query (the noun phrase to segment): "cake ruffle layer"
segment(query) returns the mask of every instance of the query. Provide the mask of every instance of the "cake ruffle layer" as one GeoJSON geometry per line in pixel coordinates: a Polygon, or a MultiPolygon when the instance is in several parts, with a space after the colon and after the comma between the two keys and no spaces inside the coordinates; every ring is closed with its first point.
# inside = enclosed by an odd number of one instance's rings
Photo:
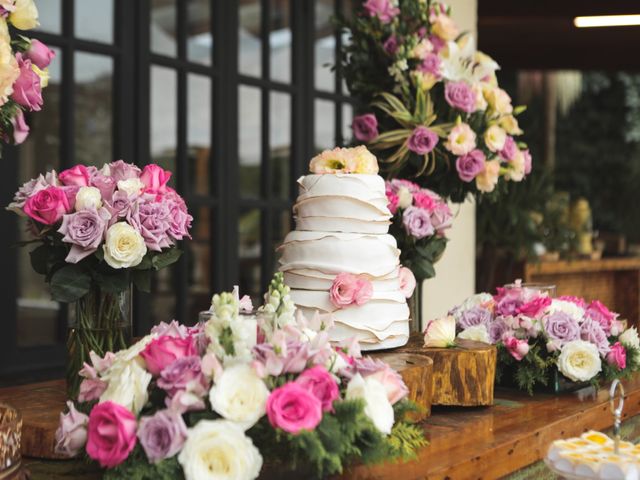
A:
{"type": "MultiPolygon", "coordinates": [[[[321,290],[328,291],[331,287],[336,276],[335,274],[327,274],[313,270],[303,269],[301,270],[290,270],[284,273],[284,281],[291,289],[310,290],[321,290]]],[[[398,273],[398,268],[389,275],[381,277],[369,277],[373,287],[374,292],[386,292],[399,291],[400,285],[398,273]]]]}

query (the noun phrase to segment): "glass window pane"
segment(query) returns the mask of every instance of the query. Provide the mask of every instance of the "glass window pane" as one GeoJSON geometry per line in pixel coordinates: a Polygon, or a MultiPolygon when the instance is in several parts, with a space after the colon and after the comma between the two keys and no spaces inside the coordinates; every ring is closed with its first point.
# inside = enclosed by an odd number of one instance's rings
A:
{"type": "Polygon", "coordinates": [[[176,22],[177,13],[175,0],[151,0],[150,28],[150,38],[151,48],[154,53],[175,57],[177,53],[176,22]]]}
{"type": "Polygon", "coordinates": [[[188,281],[189,285],[188,306],[188,318],[184,320],[190,324],[197,321],[199,311],[205,310],[211,302],[212,288],[211,275],[213,271],[213,260],[210,246],[214,220],[212,210],[207,207],[195,207],[191,206],[190,211],[194,218],[191,234],[192,240],[184,243],[184,247],[190,249],[188,281]]]}
{"type": "Polygon", "coordinates": [[[285,199],[289,197],[290,169],[291,141],[291,99],[289,94],[274,92],[270,93],[270,158],[273,192],[275,196],[285,199]]]}
{"type": "Polygon", "coordinates": [[[331,19],[334,14],[334,0],[319,0],[315,2],[315,38],[314,42],[315,60],[315,88],[322,90],[335,91],[335,74],[329,67],[335,64],[335,30],[332,24],[331,19]]]}
{"type": "Polygon", "coordinates": [[[205,195],[210,192],[211,172],[210,174],[211,152],[211,79],[207,77],[189,74],[187,81],[188,92],[187,129],[188,153],[190,161],[189,176],[189,191],[205,195]]]}
{"type": "Polygon", "coordinates": [[[75,25],[75,36],[89,40],[106,43],[113,43],[113,23],[114,11],[113,0],[75,0],[75,15],[74,19],[75,25]]]}
{"type": "Polygon", "coordinates": [[[105,163],[112,161],[112,128],[113,116],[112,111],[113,59],[107,56],[87,53],[76,53],[74,78],[76,86],[75,99],[75,144],[76,160],[83,163],[100,166],[105,163]]]}
{"type": "MultiPolygon", "coordinates": [[[[152,162],[162,165],[166,169],[175,172],[175,160],[177,144],[177,131],[176,127],[177,117],[177,79],[175,70],[163,67],[151,66],[151,102],[150,106],[151,114],[151,120],[150,146],[152,162]]],[[[175,181],[173,175],[171,181],[175,181]]]]}
{"type": "Polygon", "coordinates": [[[262,30],[261,25],[261,5],[259,0],[247,0],[242,2],[239,8],[240,25],[239,26],[239,71],[243,74],[255,76],[261,76],[262,72],[261,63],[261,53],[262,49],[261,34],[262,30]]]}
{"type": "Polygon", "coordinates": [[[335,147],[335,105],[333,102],[322,100],[316,100],[315,105],[315,149],[318,151],[335,147]]]}
{"type": "Polygon", "coordinates": [[[349,144],[352,139],[352,131],[351,127],[353,116],[353,107],[349,104],[343,104],[342,109],[342,132],[343,144],[349,144]]]}
{"type": "Polygon", "coordinates": [[[261,192],[260,186],[261,162],[262,155],[261,148],[261,91],[255,87],[239,86],[239,132],[240,188],[241,197],[259,198],[261,192]]]}
{"type": "Polygon", "coordinates": [[[213,39],[210,27],[211,23],[210,0],[189,0],[188,6],[187,45],[187,52],[188,60],[207,65],[211,65],[213,39]]]}
{"type": "Polygon", "coordinates": [[[270,65],[271,79],[287,83],[291,83],[291,53],[292,33],[290,23],[290,2],[287,0],[270,0],[270,31],[269,35],[270,51],[270,65]]]}
{"type": "Polygon", "coordinates": [[[40,24],[36,29],[37,30],[52,33],[61,33],[61,0],[46,0],[37,4],[38,14],[38,20],[40,24]]]}
{"type": "Polygon", "coordinates": [[[241,212],[239,223],[239,259],[240,263],[239,268],[240,277],[239,284],[241,295],[247,294],[251,296],[255,305],[260,304],[261,290],[261,214],[259,209],[252,209],[241,212]]]}

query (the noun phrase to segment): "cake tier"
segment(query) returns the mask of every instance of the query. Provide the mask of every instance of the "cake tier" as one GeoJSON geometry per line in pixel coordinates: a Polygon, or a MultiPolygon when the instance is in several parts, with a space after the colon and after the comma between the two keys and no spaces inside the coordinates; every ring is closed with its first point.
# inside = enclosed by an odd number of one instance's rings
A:
{"type": "Polygon", "coordinates": [[[377,175],[339,174],[309,175],[302,177],[298,180],[300,192],[293,210],[296,220],[297,230],[312,231],[367,233],[380,234],[387,233],[392,215],[387,206],[388,201],[385,192],[384,180],[377,175]]]}
{"type": "MultiPolygon", "coordinates": [[[[327,274],[313,270],[302,269],[300,270],[290,270],[284,273],[284,277],[285,283],[293,289],[310,290],[320,290],[329,291],[337,274],[327,274]]],[[[399,270],[397,267],[391,274],[381,277],[369,277],[375,292],[385,292],[398,291],[400,287],[399,276],[399,270]]]]}
{"type": "Polygon", "coordinates": [[[283,244],[279,249],[281,253],[280,261],[280,270],[284,272],[306,270],[336,275],[343,272],[368,275],[372,277],[383,277],[391,275],[398,268],[400,252],[393,236],[387,234],[383,235],[325,232],[292,231],[287,235],[283,244]]]}

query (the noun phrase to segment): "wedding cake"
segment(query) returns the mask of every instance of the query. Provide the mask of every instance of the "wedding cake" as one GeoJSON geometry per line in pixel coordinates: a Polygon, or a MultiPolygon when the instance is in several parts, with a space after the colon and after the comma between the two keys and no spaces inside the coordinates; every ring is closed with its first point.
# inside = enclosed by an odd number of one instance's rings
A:
{"type": "Polygon", "coordinates": [[[387,206],[384,180],[378,174],[377,160],[364,146],[348,149],[339,148],[321,153],[310,162],[311,174],[298,179],[299,195],[293,208],[297,228],[288,234],[280,248],[280,270],[284,272],[285,283],[291,287],[291,297],[304,314],[332,313],[336,324],[330,340],[338,342],[355,337],[364,350],[386,349],[407,344],[409,333],[409,311],[404,294],[400,291],[399,270],[399,251],[394,237],[387,233],[392,215],[387,206]]]}

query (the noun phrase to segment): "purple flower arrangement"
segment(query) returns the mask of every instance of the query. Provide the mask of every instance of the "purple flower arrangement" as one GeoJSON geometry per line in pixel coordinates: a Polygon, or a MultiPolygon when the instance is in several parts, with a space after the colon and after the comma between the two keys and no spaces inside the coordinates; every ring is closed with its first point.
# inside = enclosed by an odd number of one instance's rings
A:
{"type": "Polygon", "coordinates": [[[343,70],[350,92],[362,107],[360,114],[354,117],[352,127],[354,138],[372,148],[392,178],[413,178],[423,187],[431,188],[447,199],[460,203],[470,194],[492,194],[503,181],[521,182],[531,172],[531,158],[527,145],[514,139],[523,133],[516,118],[525,107],[514,107],[508,94],[498,86],[496,75],[499,65],[486,54],[476,50],[473,37],[460,31],[452,19],[450,9],[442,2],[425,2],[421,0],[368,0],[357,7],[351,20],[342,22],[353,38],[343,46],[343,70]]]}
{"type": "Polygon", "coordinates": [[[401,263],[412,271],[418,281],[433,277],[435,274],[434,265],[441,257],[446,246],[447,239],[445,235],[447,230],[451,227],[453,218],[447,202],[431,190],[421,188],[415,183],[405,180],[394,179],[386,182],[386,192],[389,208],[394,217],[389,231],[396,239],[401,252],[401,263]]]}
{"type": "Polygon", "coordinates": [[[481,293],[471,297],[450,312],[455,319],[460,338],[497,344],[499,353],[498,376],[501,382],[515,385],[531,393],[536,385],[547,385],[554,370],[573,382],[592,382],[622,377],[640,369],[640,342],[635,327],[625,328],[624,323],[618,320],[618,315],[598,301],[587,302],[577,297],[550,298],[546,292],[519,284],[498,289],[496,295],[481,293]]]}

